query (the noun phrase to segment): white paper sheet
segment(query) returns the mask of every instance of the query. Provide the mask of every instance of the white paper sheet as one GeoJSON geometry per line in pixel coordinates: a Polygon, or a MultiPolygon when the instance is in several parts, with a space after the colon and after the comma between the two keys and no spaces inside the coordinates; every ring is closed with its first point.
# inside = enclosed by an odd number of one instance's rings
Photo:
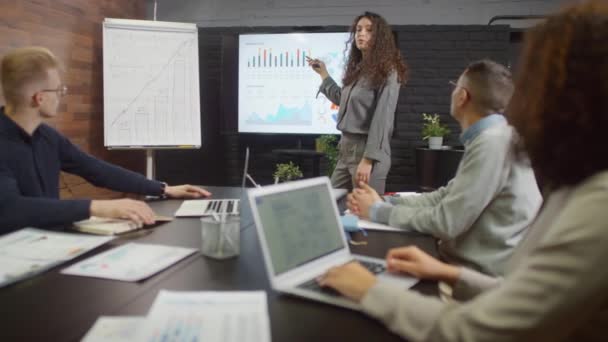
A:
{"type": "Polygon", "coordinates": [[[381,231],[400,232],[404,233],[408,231],[406,230],[393,227],[383,224],[370,221],[361,219],[360,218],[357,222],[357,226],[362,229],[368,230],[381,231]]]}
{"type": "MultiPolygon", "coordinates": [[[[359,218],[357,222],[357,226],[362,229],[368,230],[379,231],[400,232],[404,233],[408,232],[408,230],[392,227],[388,225],[365,220],[359,218]]],[[[408,196],[416,196],[421,195],[421,193],[411,192],[397,192],[392,195],[393,196],[403,197],[408,196]]],[[[351,214],[350,210],[346,209],[345,214],[351,214]]]]}
{"type": "Polygon", "coordinates": [[[421,195],[421,193],[413,192],[396,192],[392,195],[395,196],[403,197],[410,196],[417,196],[421,195]]]}
{"type": "Polygon", "coordinates": [[[132,243],[128,243],[75,264],[61,271],[61,273],[65,274],[103,278],[126,281],[137,281],[148,277],[166,268],[196,251],[196,249],[158,245],[132,243]]]}
{"type": "Polygon", "coordinates": [[[9,283],[14,279],[15,281],[28,274],[34,274],[38,271],[42,271],[50,266],[54,265],[57,261],[38,261],[19,259],[0,255],[0,285],[6,283],[5,285],[9,283]]]}
{"type": "Polygon", "coordinates": [[[145,318],[144,317],[130,316],[100,316],[91,329],[87,333],[81,342],[133,342],[136,337],[145,318]]]}
{"type": "Polygon", "coordinates": [[[208,200],[184,200],[174,215],[177,217],[204,216],[206,211],[207,205],[208,200]]]}
{"type": "Polygon", "coordinates": [[[173,292],[162,290],[157,297],[140,331],[137,341],[185,341],[244,342],[250,341],[261,342],[271,342],[271,336],[266,294],[262,291],[246,292],[173,292]]]}
{"type": "Polygon", "coordinates": [[[61,263],[76,257],[113,239],[113,237],[100,237],[81,234],[74,234],[48,231],[32,228],[26,228],[0,237],[0,287],[40,273],[61,263]]]}
{"type": "Polygon", "coordinates": [[[63,233],[43,230],[32,228],[25,228],[0,238],[0,254],[17,258],[21,258],[31,260],[68,260],[87,251],[103,244],[113,239],[113,237],[100,237],[83,234],[63,233]]]}

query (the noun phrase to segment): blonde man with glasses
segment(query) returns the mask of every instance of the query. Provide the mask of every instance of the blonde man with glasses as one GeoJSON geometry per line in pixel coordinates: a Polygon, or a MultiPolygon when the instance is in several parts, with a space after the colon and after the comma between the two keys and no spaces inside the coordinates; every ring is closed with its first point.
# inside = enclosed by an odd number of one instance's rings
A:
{"type": "Polygon", "coordinates": [[[456,82],[452,82],[454,87],[451,97],[451,114],[460,124],[462,131],[460,138],[465,147],[465,151],[455,176],[447,185],[433,192],[418,196],[382,198],[364,183],[349,196],[349,208],[362,217],[408,230],[432,235],[440,240],[439,251],[443,259],[449,262],[467,266],[490,275],[499,276],[504,273],[505,263],[509,258],[535,216],[541,204],[542,199],[532,170],[528,163],[516,161],[514,150],[514,140],[516,136],[512,127],[501,113],[505,110],[514,89],[511,74],[503,65],[487,60],[481,60],[470,64],[456,82]]]}
{"type": "Polygon", "coordinates": [[[59,200],[59,173],[63,171],[81,176],[95,185],[118,191],[146,195],[180,198],[194,198],[211,196],[206,190],[189,185],[169,186],[165,183],[146,179],[141,175],[97,159],[82,151],[61,134],[46,124],[43,120],[57,117],[61,98],[67,94],[68,88],[62,83],[59,62],[49,50],[41,47],[27,47],[13,50],[2,58],[0,75],[5,104],[0,110],[0,187],[0,235],[27,226],[47,228],[62,226],[93,216],[129,219],[140,225],[154,223],[154,213],[145,202],[129,199],[105,200],[59,200]]]}

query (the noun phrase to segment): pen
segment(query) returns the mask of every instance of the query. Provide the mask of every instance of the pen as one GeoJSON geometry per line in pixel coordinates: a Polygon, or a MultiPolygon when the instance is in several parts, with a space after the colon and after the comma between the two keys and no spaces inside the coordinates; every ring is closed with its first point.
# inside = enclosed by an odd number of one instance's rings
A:
{"type": "Polygon", "coordinates": [[[29,243],[32,243],[47,239],[47,236],[39,236],[41,237],[37,237],[29,241],[29,243]]]}

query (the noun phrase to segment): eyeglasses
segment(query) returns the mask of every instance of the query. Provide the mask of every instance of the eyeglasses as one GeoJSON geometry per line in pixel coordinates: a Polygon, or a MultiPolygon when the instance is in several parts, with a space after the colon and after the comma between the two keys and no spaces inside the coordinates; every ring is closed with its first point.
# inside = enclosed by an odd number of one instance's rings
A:
{"type": "Polygon", "coordinates": [[[68,87],[65,85],[61,85],[57,87],[59,88],[53,89],[43,89],[39,91],[42,92],[56,92],[58,96],[63,97],[67,95],[68,91],[68,87]]]}
{"type": "Polygon", "coordinates": [[[471,97],[471,93],[469,89],[461,85],[459,85],[457,81],[449,80],[449,84],[452,85],[454,90],[459,87],[463,89],[469,97],[469,98],[471,97]]]}
{"type": "Polygon", "coordinates": [[[469,89],[461,85],[459,85],[457,81],[449,80],[448,83],[453,86],[454,90],[455,89],[459,87],[463,89],[468,93],[470,94],[470,93],[469,89]]]}

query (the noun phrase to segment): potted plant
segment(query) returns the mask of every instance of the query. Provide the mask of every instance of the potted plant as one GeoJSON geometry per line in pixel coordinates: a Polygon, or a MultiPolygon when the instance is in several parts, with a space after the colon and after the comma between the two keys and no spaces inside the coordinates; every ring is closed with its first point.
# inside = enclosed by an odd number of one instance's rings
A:
{"type": "Polygon", "coordinates": [[[282,182],[298,179],[303,177],[303,174],[300,169],[297,165],[290,161],[289,163],[282,163],[276,164],[276,169],[273,175],[275,180],[275,184],[281,181],[282,182]]]}
{"type": "Polygon", "coordinates": [[[443,137],[449,134],[451,132],[445,124],[441,124],[439,116],[437,114],[431,115],[423,113],[423,120],[422,131],[423,139],[428,139],[430,149],[441,149],[443,142],[443,137]]]}
{"type": "Polygon", "coordinates": [[[315,142],[317,152],[322,152],[326,155],[328,162],[327,175],[330,176],[333,172],[337,163],[338,157],[338,150],[337,146],[338,140],[337,135],[328,134],[326,135],[322,135],[317,138],[315,142]]]}

